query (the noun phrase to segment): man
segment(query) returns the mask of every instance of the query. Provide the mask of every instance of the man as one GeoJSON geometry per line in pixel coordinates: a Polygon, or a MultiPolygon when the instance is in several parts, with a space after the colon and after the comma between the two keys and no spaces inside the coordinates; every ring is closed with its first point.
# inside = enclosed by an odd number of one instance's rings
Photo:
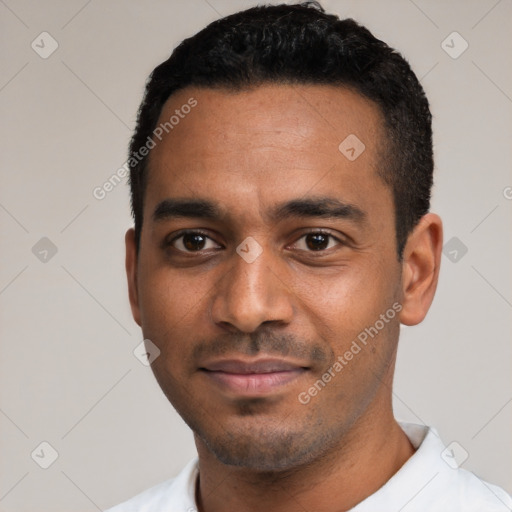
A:
{"type": "Polygon", "coordinates": [[[132,208],[136,226],[126,233],[126,264],[134,320],[141,326],[155,377],[169,400],[193,431],[199,455],[175,477],[110,510],[120,511],[358,511],[506,511],[512,507],[511,496],[462,469],[450,467],[442,458],[443,446],[434,428],[396,422],[392,412],[391,390],[400,326],[420,324],[430,307],[438,280],[442,242],[442,220],[429,210],[433,166],[431,116],[422,87],[403,57],[353,21],[326,14],[317,3],[252,8],[217,21],[180,45],[150,76],[130,149],[132,208]]]}

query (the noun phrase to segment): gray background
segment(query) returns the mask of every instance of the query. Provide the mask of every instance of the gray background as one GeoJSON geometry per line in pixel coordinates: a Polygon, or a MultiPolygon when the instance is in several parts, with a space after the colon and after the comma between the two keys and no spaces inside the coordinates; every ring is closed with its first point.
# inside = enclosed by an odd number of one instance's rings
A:
{"type": "MultiPolygon", "coordinates": [[[[101,185],[125,162],[127,146],[147,75],[181,40],[222,15],[256,4],[252,1],[217,0],[149,1],[49,1],[0,0],[1,67],[0,102],[2,121],[0,211],[1,234],[0,303],[1,358],[0,363],[0,511],[100,511],[176,474],[195,453],[192,435],[160,391],[151,372],[131,353],[143,338],[129,311],[124,270],[124,232],[130,225],[128,187],[122,182],[101,201],[92,196],[94,188],[101,185]],[[59,455],[47,470],[39,467],[52,461],[52,450],[40,442],[47,441],[59,455]],[[45,59],[40,56],[54,45],[45,31],[59,44],[57,50],[45,59]]],[[[437,296],[426,320],[420,326],[403,328],[394,393],[397,418],[436,426],[445,444],[455,441],[454,452],[466,468],[512,492],[511,300],[511,177],[512,104],[511,37],[512,4],[510,0],[449,1],[323,1],[324,8],[345,17],[354,17],[409,59],[429,95],[434,116],[436,171],[433,208],[444,220],[446,246],[437,296]],[[465,43],[452,32],[457,31],[470,46],[458,56],[465,43]]]]}

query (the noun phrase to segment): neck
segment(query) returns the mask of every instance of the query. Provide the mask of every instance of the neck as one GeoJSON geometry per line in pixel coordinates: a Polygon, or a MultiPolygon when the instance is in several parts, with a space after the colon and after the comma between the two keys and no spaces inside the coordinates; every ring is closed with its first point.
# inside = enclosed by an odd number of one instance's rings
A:
{"type": "Polygon", "coordinates": [[[199,484],[196,490],[196,503],[200,512],[222,512],[226,510],[236,510],[240,512],[272,511],[289,512],[299,509],[321,512],[340,512],[349,510],[382,487],[400,468],[414,452],[412,445],[393,417],[390,408],[385,417],[376,418],[373,414],[361,419],[343,437],[336,447],[320,459],[301,467],[279,472],[257,472],[243,468],[224,465],[210,452],[201,440],[196,437],[199,459],[199,484]]]}

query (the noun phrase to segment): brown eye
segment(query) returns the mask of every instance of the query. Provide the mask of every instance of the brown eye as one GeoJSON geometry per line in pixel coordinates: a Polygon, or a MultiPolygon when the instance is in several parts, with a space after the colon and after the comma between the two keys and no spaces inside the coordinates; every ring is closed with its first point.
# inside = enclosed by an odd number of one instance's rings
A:
{"type": "Polygon", "coordinates": [[[306,244],[310,250],[321,250],[327,248],[329,240],[329,235],[325,235],[321,233],[315,234],[308,234],[306,237],[306,244]]]}
{"type": "Polygon", "coordinates": [[[185,252],[198,252],[206,249],[210,249],[216,246],[210,238],[203,233],[198,231],[191,231],[187,232],[183,232],[172,240],[168,244],[180,251],[185,252]],[[209,241],[214,245],[210,246],[207,246],[209,241]]]}
{"type": "Polygon", "coordinates": [[[308,233],[302,236],[295,244],[300,250],[304,250],[310,252],[318,252],[324,251],[342,243],[339,239],[335,237],[332,234],[319,231],[308,233]],[[332,244],[331,241],[336,241],[337,243],[332,244]]]}
{"type": "Polygon", "coordinates": [[[182,242],[184,247],[188,250],[194,251],[195,250],[199,250],[203,249],[206,241],[206,237],[201,234],[189,233],[182,236],[183,240],[182,242]]]}

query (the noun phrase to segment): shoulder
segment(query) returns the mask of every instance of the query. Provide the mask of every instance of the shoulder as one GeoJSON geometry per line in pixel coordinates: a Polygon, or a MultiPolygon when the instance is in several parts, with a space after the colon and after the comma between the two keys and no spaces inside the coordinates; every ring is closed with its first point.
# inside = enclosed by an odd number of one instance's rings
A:
{"type": "Polygon", "coordinates": [[[505,490],[498,486],[487,482],[471,472],[461,468],[449,472],[445,472],[442,476],[443,486],[446,490],[445,494],[439,497],[439,503],[445,506],[450,506],[454,510],[462,510],[470,512],[479,512],[483,510],[487,512],[504,512],[512,509],[512,498],[505,490]]]}
{"type": "Polygon", "coordinates": [[[193,458],[182,470],[176,478],[169,479],[154,486],[140,493],[126,501],[106,510],[105,512],[152,512],[156,510],[182,510],[184,511],[195,510],[195,486],[198,473],[197,462],[197,458],[193,458]]]}
{"type": "Polygon", "coordinates": [[[152,510],[155,510],[155,506],[165,497],[168,495],[173,483],[176,479],[169,479],[146,490],[126,501],[106,510],[105,512],[144,512],[152,510]]]}
{"type": "Polygon", "coordinates": [[[475,474],[459,466],[454,458],[453,449],[445,446],[435,428],[422,425],[399,423],[416,451],[402,467],[382,488],[355,507],[354,512],[373,512],[377,510],[388,512],[400,510],[411,512],[510,512],[512,508],[512,497],[503,489],[480,478],[475,474]]]}
{"type": "Polygon", "coordinates": [[[472,472],[460,467],[453,458],[453,449],[445,446],[435,428],[409,424],[400,424],[417,450],[408,464],[403,467],[409,474],[406,484],[414,490],[414,494],[411,498],[411,510],[416,503],[420,510],[427,510],[443,512],[447,510],[453,511],[476,512],[503,512],[512,510],[512,498],[505,490],[482,479],[472,472]]]}

